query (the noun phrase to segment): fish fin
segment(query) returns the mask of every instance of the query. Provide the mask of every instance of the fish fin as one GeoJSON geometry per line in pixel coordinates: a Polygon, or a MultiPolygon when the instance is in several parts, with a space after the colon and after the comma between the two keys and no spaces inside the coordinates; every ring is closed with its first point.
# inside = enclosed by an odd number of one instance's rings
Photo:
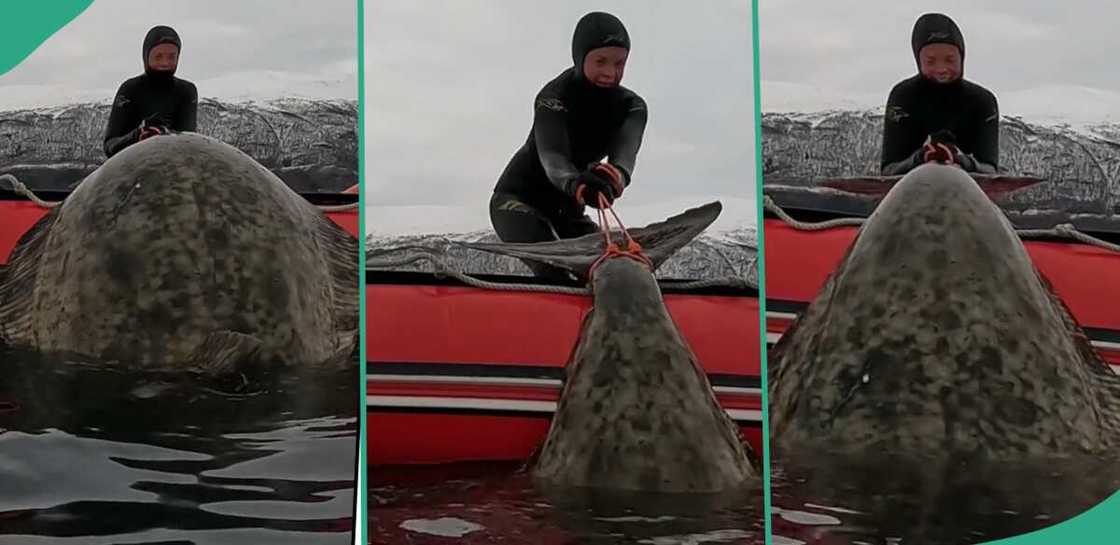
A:
{"type": "Polygon", "coordinates": [[[1114,433],[1120,426],[1120,420],[1115,415],[1120,414],[1120,378],[1092,345],[1088,335],[1077,321],[1064,300],[1057,294],[1048,278],[1036,268],[1036,273],[1052,304],[1067,328],[1079,357],[1078,363],[1085,366],[1088,371],[1089,379],[1098,386],[1096,398],[1100,405],[1094,408],[1102,425],[1114,433]]]}
{"type": "MultiPolygon", "coordinates": [[[[536,243],[481,243],[457,242],[465,247],[518,258],[556,267],[570,271],[581,280],[587,280],[591,266],[603,254],[605,244],[601,234],[595,233],[576,238],[536,243]]],[[[668,260],[671,256],[698,236],[718,217],[722,210],[721,202],[716,201],[691,209],[662,221],[628,231],[654,265],[655,269],[668,260]]],[[[619,240],[617,232],[613,238],[619,240]]]]}
{"type": "Polygon", "coordinates": [[[28,310],[34,297],[38,273],[41,263],[41,255],[49,236],[50,231],[60,212],[61,206],[50,211],[22,235],[11,252],[7,263],[0,271],[0,343],[15,345],[32,344],[32,326],[28,310]]]}
{"type": "Polygon", "coordinates": [[[246,363],[258,360],[263,341],[255,336],[227,330],[220,330],[208,334],[200,346],[196,348],[190,359],[196,367],[215,374],[233,373],[239,371],[246,363]]]}
{"type": "Polygon", "coordinates": [[[1060,319],[1062,320],[1067,329],[1081,358],[1081,362],[1087,365],[1093,371],[1111,376],[1115,374],[1112,369],[1093,346],[1087,334],[1076,320],[1066,304],[1057,294],[1048,278],[1036,267],[1035,271],[1041,284],[1060,319]]]}
{"type": "Polygon", "coordinates": [[[331,279],[332,315],[335,322],[335,344],[337,351],[330,361],[349,361],[356,354],[359,344],[360,300],[360,276],[358,272],[359,254],[359,240],[325,216],[321,216],[318,225],[318,237],[324,252],[331,279]]]}
{"type": "MultiPolygon", "coordinates": [[[[816,187],[825,187],[852,194],[867,195],[883,198],[904,176],[863,176],[861,177],[837,178],[826,179],[816,183],[816,187]]],[[[994,199],[1035,185],[1044,182],[1040,178],[1028,176],[992,175],[974,173],[969,173],[985,194],[994,199]]]]}

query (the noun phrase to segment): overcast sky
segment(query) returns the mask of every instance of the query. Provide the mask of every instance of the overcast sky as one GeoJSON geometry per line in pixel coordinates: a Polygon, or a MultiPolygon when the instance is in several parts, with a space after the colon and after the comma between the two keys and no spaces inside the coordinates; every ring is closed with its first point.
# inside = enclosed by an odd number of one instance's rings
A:
{"type": "Polygon", "coordinates": [[[452,2],[381,0],[366,4],[366,195],[372,229],[380,229],[394,212],[381,207],[458,207],[462,210],[425,209],[418,215],[468,214],[467,225],[489,226],[487,203],[496,180],[515,150],[523,144],[531,127],[534,97],[543,85],[571,65],[571,38],[576,22],[585,12],[599,10],[616,14],[627,27],[633,46],[622,84],[642,95],[649,105],[649,120],[631,188],[617,206],[627,220],[626,210],[670,202],[699,204],[716,198],[747,199],[749,206],[724,211],[755,224],[753,67],[750,0],[730,0],[690,3],[673,0],[530,2],[519,0],[466,0],[452,2]]]}
{"type": "Polygon", "coordinates": [[[296,95],[321,98],[357,99],[357,12],[355,0],[319,0],[313,3],[300,0],[276,0],[252,2],[237,0],[96,0],[87,10],[54,35],[13,70],[0,77],[0,108],[35,106],[77,100],[110,100],[123,80],[142,73],[142,41],[149,28],[162,23],[176,29],[184,44],[177,75],[195,82],[201,96],[224,98],[273,98],[296,95]]]}
{"type": "Polygon", "coordinates": [[[965,77],[988,87],[999,97],[1002,113],[1060,117],[1116,117],[1120,112],[1120,71],[1115,69],[1120,48],[1120,34],[1116,30],[1120,7],[1108,2],[1081,0],[1057,2],[1048,0],[942,0],[936,3],[892,0],[864,0],[857,2],[836,2],[824,0],[764,0],[759,3],[760,47],[763,111],[812,109],[848,104],[882,105],[893,84],[917,72],[909,42],[914,21],[923,13],[936,10],[952,17],[962,29],[966,44],[965,77]]]}

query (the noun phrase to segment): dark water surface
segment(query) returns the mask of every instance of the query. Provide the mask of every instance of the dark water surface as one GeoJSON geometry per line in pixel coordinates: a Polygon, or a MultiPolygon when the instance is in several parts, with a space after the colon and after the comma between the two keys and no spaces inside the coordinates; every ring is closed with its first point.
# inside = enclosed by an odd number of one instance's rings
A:
{"type": "Polygon", "coordinates": [[[799,459],[795,465],[779,457],[772,473],[772,516],[774,545],[797,545],[801,544],[936,545],[983,543],[1038,530],[1068,519],[1105,500],[1120,487],[1120,465],[1118,461],[1092,458],[1009,464],[951,462],[907,463],[886,458],[851,464],[819,454],[799,459]]]}
{"type": "Polygon", "coordinates": [[[360,373],[356,364],[352,370],[295,374],[260,373],[256,376],[218,380],[189,376],[118,371],[114,368],[0,349],[0,544],[109,543],[213,544],[236,543],[303,544],[350,544],[352,539],[360,373]]]}
{"type": "Polygon", "coordinates": [[[649,545],[724,544],[764,544],[762,486],[723,498],[628,496],[587,496],[569,491],[540,492],[535,488],[529,475],[516,464],[464,464],[438,467],[372,467],[369,471],[370,484],[368,529],[369,543],[380,545],[481,545],[485,544],[534,545],[584,545],[645,544],[649,545]]]}

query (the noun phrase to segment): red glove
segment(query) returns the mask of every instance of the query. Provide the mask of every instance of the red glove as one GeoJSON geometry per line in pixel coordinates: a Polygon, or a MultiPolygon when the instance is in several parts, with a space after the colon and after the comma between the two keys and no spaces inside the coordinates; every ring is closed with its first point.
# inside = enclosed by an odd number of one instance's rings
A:
{"type": "Polygon", "coordinates": [[[146,126],[140,128],[140,132],[139,134],[138,141],[141,141],[147,138],[168,133],[165,128],[157,126],[146,126]]]}
{"type": "Polygon", "coordinates": [[[959,152],[953,147],[949,145],[941,143],[934,144],[932,143],[926,143],[923,147],[923,162],[928,162],[935,161],[946,164],[958,164],[957,157],[959,152]]]}
{"type": "Polygon", "coordinates": [[[576,181],[575,198],[580,204],[600,208],[599,195],[605,197],[610,204],[621,195],[625,187],[621,172],[615,167],[607,163],[596,163],[583,172],[576,181]]]}
{"type": "Polygon", "coordinates": [[[604,175],[610,180],[614,193],[614,198],[616,199],[621,196],[625,188],[622,172],[616,167],[608,163],[597,163],[590,170],[604,175]]]}

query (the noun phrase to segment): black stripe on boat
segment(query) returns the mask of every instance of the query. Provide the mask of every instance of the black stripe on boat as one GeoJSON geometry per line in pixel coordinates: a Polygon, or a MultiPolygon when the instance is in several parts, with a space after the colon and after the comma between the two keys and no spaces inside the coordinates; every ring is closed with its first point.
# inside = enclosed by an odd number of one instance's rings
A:
{"type": "MultiPolygon", "coordinates": [[[[830,191],[826,193],[814,191],[804,185],[791,186],[778,183],[767,183],[763,191],[790,216],[796,220],[811,223],[840,218],[866,218],[874,211],[880,199],[843,192],[830,191]]],[[[1053,209],[1028,213],[1005,209],[1008,218],[1017,229],[1049,229],[1061,224],[1071,224],[1081,232],[1112,243],[1120,243],[1120,222],[1112,215],[1081,214],[1074,212],[1053,209]]],[[[764,219],[778,219],[777,215],[764,208],[764,219]]],[[[1070,244],[1077,244],[1064,239],[1055,239],[1070,244]]]]}
{"type": "MultiPolygon", "coordinates": [[[[367,269],[365,275],[366,285],[445,286],[465,286],[463,282],[451,277],[438,275],[429,272],[396,270],[367,269]]],[[[758,298],[758,289],[735,286],[712,286],[701,288],[684,288],[680,286],[693,281],[673,279],[659,279],[659,285],[663,294],[682,294],[758,298]]],[[[575,287],[573,283],[567,283],[526,276],[490,274],[471,274],[475,279],[499,283],[529,283],[542,286],[557,285],[575,287]]]]}

